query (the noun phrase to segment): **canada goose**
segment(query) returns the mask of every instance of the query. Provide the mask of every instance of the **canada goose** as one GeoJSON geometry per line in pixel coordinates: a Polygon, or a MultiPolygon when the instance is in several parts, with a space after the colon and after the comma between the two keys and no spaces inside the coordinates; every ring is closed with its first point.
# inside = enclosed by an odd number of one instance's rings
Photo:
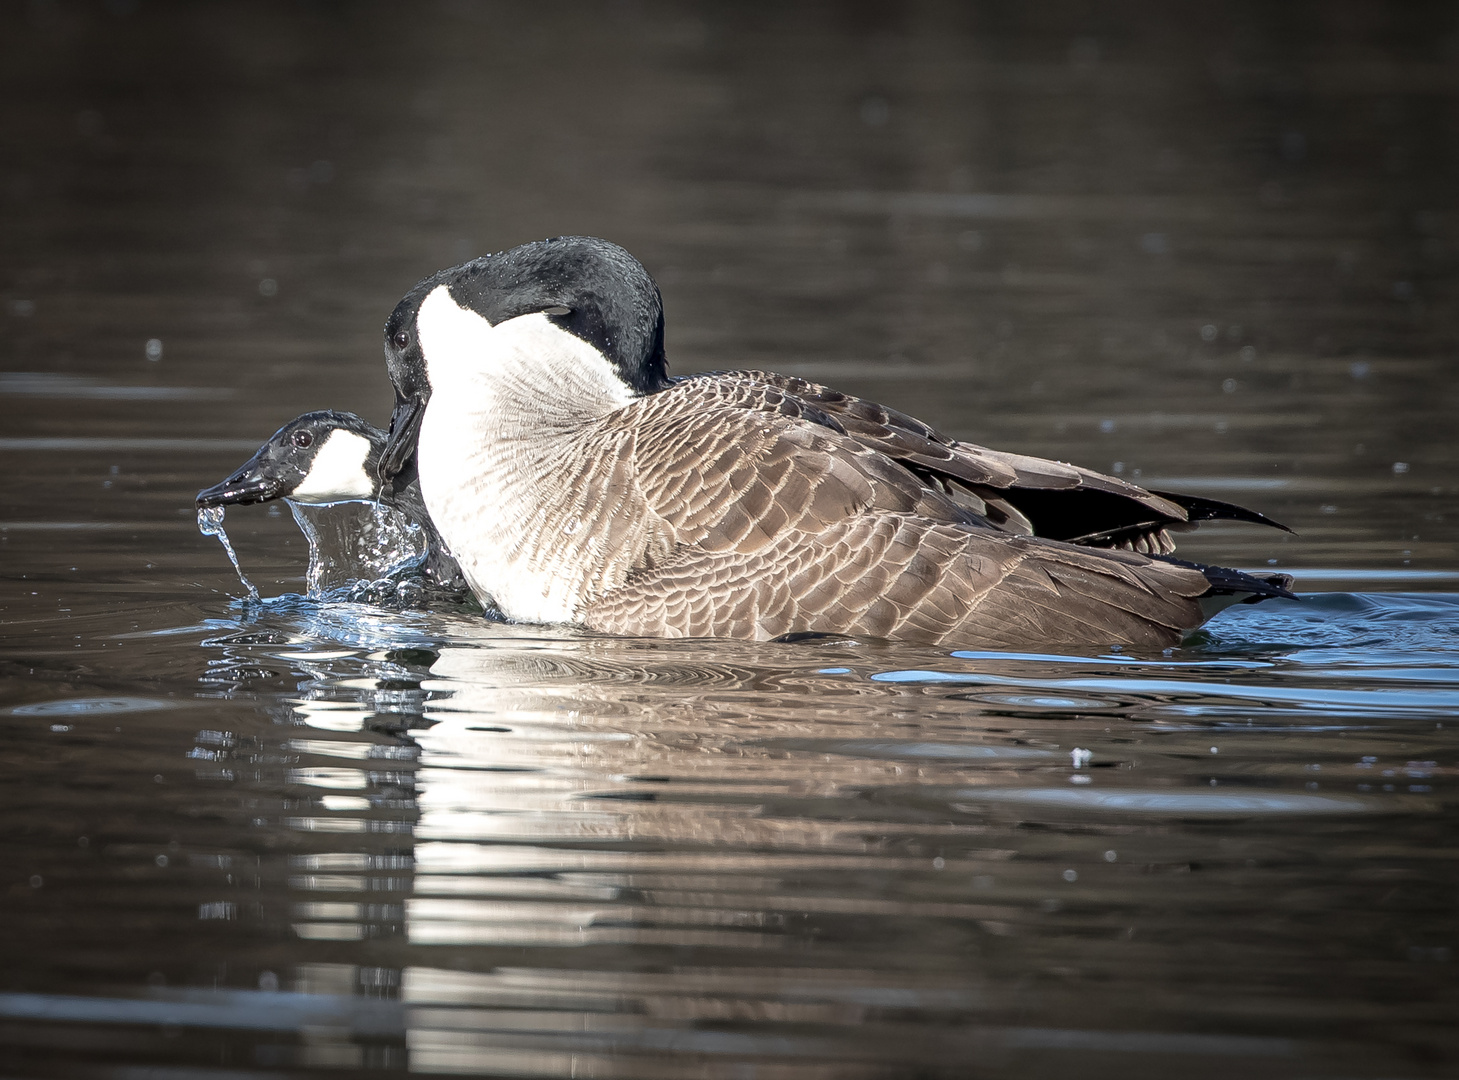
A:
{"type": "Polygon", "coordinates": [[[284,425],[243,465],[223,481],[198,493],[196,503],[200,509],[237,504],[261,503],[280,498],[316,504],[355,500],[382,501],[422,527],[428,547],[421,571],[429,583],[449,593],[462,594],[470,591],[457,565],[442,542],[421,499],[418,485],[411,471],[399,476],[383,494],[377,462],[386,442],[386,432],[353,413],[327,410],[306,413],[284,425]]]}
{"type": "Polygon", "coordinates": [[[615,634],[770,639],[793,633],[841,633],[947,645],[1008,647],[1057,642],[1169,646],[1227,603],[1290,595],[1286,575],[1255,576],[1171,559],[1169,531],[1213,516],[1276,524],[1229,503],[1152,492],[1079,468],[948,440],[912,417],[794,378],[758,372],[720,372],[671,380],[666,369],[661,298],[651,277],[628,252],[599,238],[564,237],[535,242],[439,272],[413,288],[385,324],[385,351],[397,402],[379,468],[383,479],[405,474],[415,457],[425,504],[471,587],[519,622],[573,623],[615,634]]]}

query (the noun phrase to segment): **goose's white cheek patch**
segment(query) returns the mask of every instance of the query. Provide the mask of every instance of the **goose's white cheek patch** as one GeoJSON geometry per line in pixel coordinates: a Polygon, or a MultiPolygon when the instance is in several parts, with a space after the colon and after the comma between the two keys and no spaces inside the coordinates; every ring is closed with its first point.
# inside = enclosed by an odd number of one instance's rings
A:
{"type": "Polygon", "coordinates": [[[476,312],[455,302],[446,286],[442,285],[433,290],[423,301],[417,314],[417,331],[421,344],[429,381],[433,392],[450,392],[463,387],[492,357],[499,344],[493,340],[493,325],[476,312]]]}
{"type": "Polygon", "coordinates": [[[288,497],[301,502],[327,502],[371,498],[374,494],[374,485],[365,465],[372,446],[368,440],[352,432],[338,429],[330,433],[314,455],[308,471],[295,489],[288,497]]]}

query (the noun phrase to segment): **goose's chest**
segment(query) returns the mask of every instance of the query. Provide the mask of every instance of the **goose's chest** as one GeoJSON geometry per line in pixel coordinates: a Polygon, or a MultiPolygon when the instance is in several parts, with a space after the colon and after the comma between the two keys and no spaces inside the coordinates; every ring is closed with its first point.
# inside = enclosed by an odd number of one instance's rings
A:
{"type": "Polygon", "coordinates": [[[598,524],[592,485],[575,482],[563,448],[544,446],[529,439],[487,438],[473,419],[443,408],[435,417],[428,412],[418,447],[422,494],[437,527],[478,596],[490,596],[508,617],[526,622],[571,622],[604,582],[607,563],[617,562],[597,538],[598,524]]]}
{"type": "Polygon", "coordinates": [[[631,401],[631,391],[594,346],[558,328],[544,314],[528,314],[493,325],[456,305],[439,289],[421,307],[420,338],[432,390],[421,426],[417,450],[422,494],[438,529],[478,595],[490,595],[506,615],[526,622],[572,622],[595,594],[627,572],[619,565],[634,545],[622,543],[622,528],[604,528],[621,503],[605,503],[598,462],[605,449],[602,420],[631,401]]]}

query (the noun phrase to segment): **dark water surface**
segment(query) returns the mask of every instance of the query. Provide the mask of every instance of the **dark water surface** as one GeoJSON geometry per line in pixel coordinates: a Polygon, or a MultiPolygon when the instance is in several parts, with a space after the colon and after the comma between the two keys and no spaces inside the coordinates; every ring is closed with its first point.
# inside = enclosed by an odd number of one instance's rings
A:
{"type": "Polygon", "coordinates": [[[7,1076],[218,1077],[432,1073],[544,1077],[1452,1076],[1459,1068],[1459,552],[1455,357],[1459,339],[1459,16],[1450,5],[866,5],[182,5],[72,2],[0,8],[0,969],[0,1072],[7,1076]],[[478,252],[567,231],[607,235],[638,253],[663,285],[674,369],[763,365],[902,406],[956,435],[1255,506],[1299,532],[1214,527],[1182,542],[1185,556],[1295,573],[1308,601],[1235,608],[1168,655],[952,653],[877,643],[665,643],[491,624],[469,611],[399,612],[304,593],[305,544],[287,510],[238,508],[227,525],[265,602],[249,604],[216,542],[197,533],[191,500],[294,414],[323,406],[389,415],[378,327],[417,277],[478,252]]]}

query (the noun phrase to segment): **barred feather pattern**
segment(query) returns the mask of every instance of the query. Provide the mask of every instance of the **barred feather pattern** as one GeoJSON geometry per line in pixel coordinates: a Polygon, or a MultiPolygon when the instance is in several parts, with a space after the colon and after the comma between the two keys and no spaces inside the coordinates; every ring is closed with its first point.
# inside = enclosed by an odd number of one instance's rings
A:
{"type": "Polygon", "coordinates": [[[786,411],[781,399],[791,400],[807,419],[824,418],[824,423],[887,456],[1007,532],[1034,534],[1034,525],[1018,507],[1019,493],[1084,491],[1109,496],[1126,503],[1126,527],[1116,536],[1077,539],[1086,546],[1115,547],[1151,554],[1172,553],[1176,547],[1168,529],[1186,524],[1188,513],[1180,505],[1119,478],[1061,462],[989,449],[969,442],[947,438],[923,422],[900,411],[793,376],[755,370],[713,372],[685,377],[683,383],[702,381],[716,399],[751,409],[786,411]]]}
{"type": "Polygon", "coordinates": [[[720,382],[689,380],[639,400],[599,422],[589,437],[596,443],[611,429],[633,433],[629,468],[662,547],[638,561],[621,585],[589,597],[577,619],[604,632],[661,636],[724,636],[764,639],[806,630],[997,647],[1056,642],[1089,642],[1168,645],[1203,621],[1196,598],[1209,587],[1200,571],[1151,560],[1136,553],[1096,550],[999,531],[874,448],[804,415],[802,404],[753,387],[757,408],[745,408],[720,382]]]}

